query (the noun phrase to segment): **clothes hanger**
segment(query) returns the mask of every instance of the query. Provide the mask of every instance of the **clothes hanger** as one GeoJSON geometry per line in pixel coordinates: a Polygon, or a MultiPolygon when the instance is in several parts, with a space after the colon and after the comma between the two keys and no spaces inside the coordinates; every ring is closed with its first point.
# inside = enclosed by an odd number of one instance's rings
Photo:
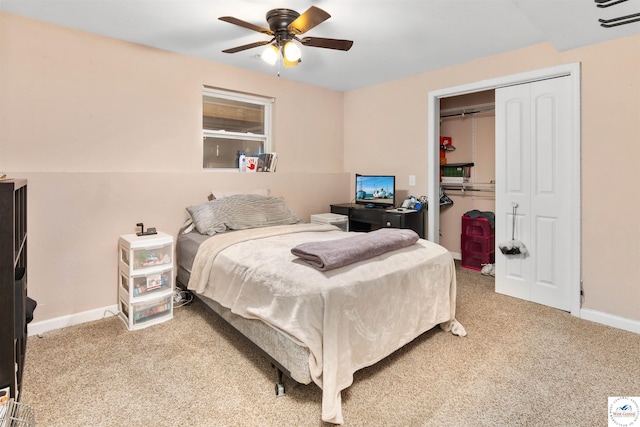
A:
{"type": "Polygon", "coordinates": [[[597,3],[597,7],[602,8],[610,7],[611,6],[624,2],[628,1],[626,0],[593,0],[597,3]]]}

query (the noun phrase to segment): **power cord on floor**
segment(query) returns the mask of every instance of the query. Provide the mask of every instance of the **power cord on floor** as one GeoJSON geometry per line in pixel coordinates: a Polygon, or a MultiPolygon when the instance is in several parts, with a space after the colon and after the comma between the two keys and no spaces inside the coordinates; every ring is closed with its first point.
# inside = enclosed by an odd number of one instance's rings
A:
{"type": "Polygon", "coordinates": [[[175,308],[184,306],[190,304],[193,300],[193,296],[191,292],[187,290],[180,289],[176,289],[173,296],[173,307],[175,308]]]}

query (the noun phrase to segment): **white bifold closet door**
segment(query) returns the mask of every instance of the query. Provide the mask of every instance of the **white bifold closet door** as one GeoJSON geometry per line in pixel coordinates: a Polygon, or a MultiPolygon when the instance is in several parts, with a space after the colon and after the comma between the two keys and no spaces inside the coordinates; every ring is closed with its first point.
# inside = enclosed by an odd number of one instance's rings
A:
{"type": "Polygon", "coordinates": [[[568,78],[560,77],[536,82],[496,89],[496,237],[495,274],[496,292],[568,311],[571,309],[570,262],[571,247],[570,204],[572,189],[567,162],[571,161],[572,155],[570,144],[572,120],[571,99],[571,86],[568,78]],[[528,251],[526,255],[503,255],[497,245],[512,239],[512,203],[518,203],[514,238],[523,242],[528,251]]]}

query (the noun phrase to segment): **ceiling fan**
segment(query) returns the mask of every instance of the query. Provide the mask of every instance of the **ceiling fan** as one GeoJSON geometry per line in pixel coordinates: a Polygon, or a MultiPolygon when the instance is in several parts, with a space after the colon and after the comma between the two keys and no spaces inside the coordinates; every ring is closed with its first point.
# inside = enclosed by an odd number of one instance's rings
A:
{"type": "Polygon", "coordinates": [[[220,20],[268,35],[273,36],[270,40],[256,42],[224,50],[223,53],[234,53],[261,46],[270,45],[262,54],[262,59],[271,64],[275,64],[279,57],[282,56],[284,67],[292,67],[301,62],[301,52],[297,43],[306,46],[348,51],[353,46],[353,41],[327,38],[311,37],[298,38],[297,36],[305,33],[328,19],[331,15],[318,7],[312,6],[302,14],[293,10],[280,8],[271,10],[266,14],[266,19],[269,25],[269,29],[229,16],[219,17],[220,20]]]}

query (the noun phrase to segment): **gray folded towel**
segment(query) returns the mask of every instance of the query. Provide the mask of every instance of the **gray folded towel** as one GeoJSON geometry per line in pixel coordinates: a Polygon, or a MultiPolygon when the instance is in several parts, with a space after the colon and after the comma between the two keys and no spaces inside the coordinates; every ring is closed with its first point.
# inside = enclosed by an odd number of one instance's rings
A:
{"type": "Polygon", "coordinates": [[[364,260],[392,251],[413,245],[420,239],[417,233],[409,229],[382,228],[368,233],[363,233],[353,236],[327,241],[309,242],[297,245],[290,252],[320,271],[326,271],[364,260]]]}

